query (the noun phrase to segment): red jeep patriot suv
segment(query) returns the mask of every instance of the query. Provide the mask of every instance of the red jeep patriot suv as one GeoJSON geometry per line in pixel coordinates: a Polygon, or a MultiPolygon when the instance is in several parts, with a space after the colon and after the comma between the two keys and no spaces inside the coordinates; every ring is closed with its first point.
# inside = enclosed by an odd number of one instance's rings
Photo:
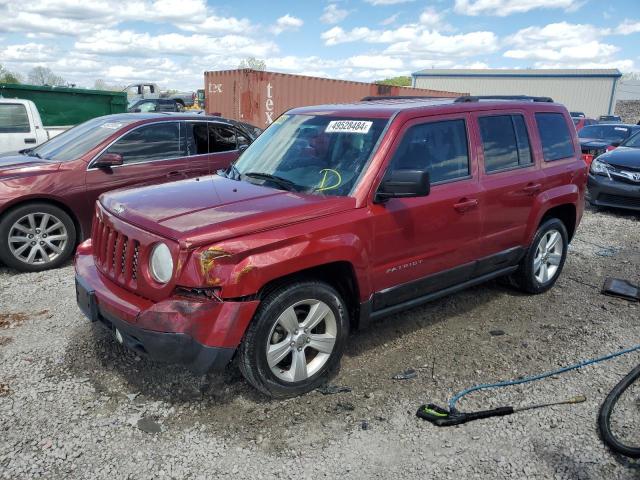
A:
{"type": "Polygon", "coordinates": [[[529,293],[542,293],[553,286],[562,270],[569,243],[582,216],[587,172],[568,110],[546,98],[502,98],[462,97],[456,100],[388,99],[293,109],[277,119],[241,156],[233,166],[217,175],[103,194],[97,203],[92,238],[79,247],[75,262],[78,305],[90,319],[107,327],[128,348],[154,359],[186,364],[196,372],[222,368],[237,354],[241,372],[254,387],[273,397],[295,396],[318,387],[340,361],[350,329],[367,325],[370,321],[500,276],[510,276],[514,285],[529,293]]]}

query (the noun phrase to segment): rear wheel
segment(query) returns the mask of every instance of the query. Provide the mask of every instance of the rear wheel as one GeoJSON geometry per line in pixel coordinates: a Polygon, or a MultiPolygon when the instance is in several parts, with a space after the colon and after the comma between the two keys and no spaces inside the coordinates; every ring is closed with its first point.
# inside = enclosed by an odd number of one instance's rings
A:
{"type": "Polygon", "coordinates": [[[261,304],[246,334],[239,351],[241,372],[250,384],[267,395],[280,398],[300,395],[317,388],[338,365],[342,355],[348,330],[347,310],[339,294],[327,283],[310,281],[290,284],[280,288],[269,294],[261,304]]]}
{"type": "Polygon", "coordinates": [[[57,267],[67,261],[73,252],[75,246],[76,234],[74,223],[67,213],[55,206],[42,203],[35,203],[18,207],[8,212],[0,222],[0,259],[8,266],[20,271],[31,272],[41,271],[57,267]]]}
{"type": "Polygon", "coordinates": [[[559,219],[553,218],[545,221],[538,229],[532,243],[513,278],[514,282],[518,288],[528,293],[537,294],[542,293],[553,287],[563,269],[568,248],[568,235],[565,225],[559,219]]]}

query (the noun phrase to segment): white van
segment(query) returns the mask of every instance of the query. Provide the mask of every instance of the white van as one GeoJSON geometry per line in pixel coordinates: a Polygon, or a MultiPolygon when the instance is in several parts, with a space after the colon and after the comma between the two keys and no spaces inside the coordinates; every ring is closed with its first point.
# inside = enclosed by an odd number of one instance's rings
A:
{"type": "Polygon", "coordinates": [[[34,103],[29,100],[0,98],[0,154],[8,152],[14,152],[29,148],[34,148],[67,129],[69,127],[51,128],[46,129],[43,125],[40,115],[34,103]]]}

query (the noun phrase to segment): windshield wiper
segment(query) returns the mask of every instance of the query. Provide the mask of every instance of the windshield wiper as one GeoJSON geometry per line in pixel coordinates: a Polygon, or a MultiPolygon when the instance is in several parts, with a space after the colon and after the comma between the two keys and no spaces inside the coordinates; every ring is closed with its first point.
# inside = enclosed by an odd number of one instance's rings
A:
{"type": "Polygon", "coordinates": [[[300,191],[302,188],[290,180],[282,177],[266,173],[260,172],[248,172],[243,174],[244,176],[252,178],[267,180],[277,184],[283,187],[287,190],[293,190],[300,191]]]}

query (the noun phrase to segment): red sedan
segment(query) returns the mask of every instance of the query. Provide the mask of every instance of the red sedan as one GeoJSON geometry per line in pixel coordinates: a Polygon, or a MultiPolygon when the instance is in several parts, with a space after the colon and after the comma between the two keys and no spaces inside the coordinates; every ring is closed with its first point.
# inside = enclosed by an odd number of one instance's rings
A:
{"type": "Polygon", "coordinates": [[[59,266],[71,256],[78,242],[89,236],[96,198],[103,192],[142,183],[159,183],[207,174],[228,166],[254,138],[253,131],[243,124],[218,117],[189,114],[121,114],[96,118],[75,127],[40,146],[13,154],[0,156],[0,261],[8,266],[24,271],[40,271],[59,266]]]}

